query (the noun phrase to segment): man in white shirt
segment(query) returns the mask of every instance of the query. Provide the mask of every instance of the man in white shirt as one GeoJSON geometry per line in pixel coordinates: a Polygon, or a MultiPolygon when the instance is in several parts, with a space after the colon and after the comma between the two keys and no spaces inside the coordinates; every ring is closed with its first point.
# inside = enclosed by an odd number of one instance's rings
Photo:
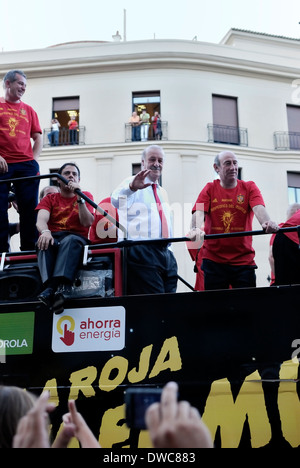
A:
{"type": "MultiPolygon", "coordinates": [[[[166,192],[158,183],[161,176],[164,162],[164,150],[159,146],[153,145],[146,148],[142,155],[141,170],[137,175],[125,179],[118,188],[114,190],[111,197],[112,203],[118,210],[120,223],[127,228],[127,238],[131,240],[155,239],[172,237],[171,215],[166,192]]],[[[136,245],[127,249],[127,294],[146,294],[176,292],[177,284],[177,262],[168,244],[165,242],[160,244],[152,244],[136,245]]]]}

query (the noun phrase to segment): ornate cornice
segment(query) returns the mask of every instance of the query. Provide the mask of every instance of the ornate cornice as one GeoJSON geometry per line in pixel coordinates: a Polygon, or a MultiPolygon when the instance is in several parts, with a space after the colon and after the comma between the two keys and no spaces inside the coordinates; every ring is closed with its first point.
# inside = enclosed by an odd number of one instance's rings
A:
{"type": "Polygon", "coordinates": [[[102,43],[98,44],[76,43],[71,46],[52,47],[45,49],[38,49],[30,51],[2,52],[1,57],[0,72],[3,76],[8,69],[21,68],[32,78],[59,76],[66,76],[74,74],[116,72],[153,69],[184,69],[212,71],[230,74],[256,76],[277,79],[292,79],[300,77],[300,69],[298,57],[294,57],[290,54],[285,57],[273,55],[264,50],[260,52],[249,50],[244,50],[222,44],[219,45],[192,41],[162,40],[154,40],[150,41],[144,41],[120,43],[102,43]]]}

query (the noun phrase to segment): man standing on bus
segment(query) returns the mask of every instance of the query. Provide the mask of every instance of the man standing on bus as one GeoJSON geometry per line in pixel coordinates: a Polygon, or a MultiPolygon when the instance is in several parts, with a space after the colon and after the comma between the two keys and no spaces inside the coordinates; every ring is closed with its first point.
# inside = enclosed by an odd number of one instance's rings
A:
{"type": "MultiPolygon", "coordinates": [[[[25,92],[27,82],[26,75],[20,70],[10,70],[3,79],[4,91],[4,97],[0,99],[0,180],[35,176],[39,174],[39,168],[38,159],[43,146],[42,133],[36,112],[21,100],[25,92]]],[[[35,208],[38,202],[39,179],[15,182],[14,187],[20,218],[20,230],[21,250],[34,250],[38,234],[36,228],[36,215],[35,208]]],[[[8,195],[11,184],[0,183],[0,252],[5,252],[9,250],[8,237],[8,195]]]]}
{"type": "MultiPolygon", "coordinates": [[[[236,155],[230,151],[223,151],[215,157],[214,168],[220,179],[207,184],[199,195],[193,209],[192,229],[187,236],[194,241],[202,242],[205,234],[215,234],[239,232],[252,230],[252,223],[254,214],[266,233],[278,232],[278,225],[270,219],[268,214],[260,191],[254,182],[250,181],[246,182],[238,179],[238,161],[236,155]],[[200,228],[205,221],[204,231],[200,228]]],[[[255,254],[252,244],[252,235],[234,238],[206,239],[203,246],[203,254],[202,269],[204,273],[205,290],[252,287],[256,287],[256,278],[255,271],[257,267],[254,260],[255,254]]]]}

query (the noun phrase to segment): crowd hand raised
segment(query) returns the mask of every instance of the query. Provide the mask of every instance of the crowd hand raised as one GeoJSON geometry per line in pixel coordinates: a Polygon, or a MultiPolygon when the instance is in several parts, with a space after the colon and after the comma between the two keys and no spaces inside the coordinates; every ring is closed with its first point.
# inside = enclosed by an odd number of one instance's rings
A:
{"type": "Polygon", "coordinates": [[[49,402],[49,392],[44,392],[38,399],[32,408],[19,422],[16,434],[13,440],[13,448],[50,448],[48,425],[48,414],[55,409],[55,405],[50,403],[49,402]]]}
{"type": "Polygon", "coordinates": [[[88,426],[85,421],[81,414],[77,410],[76,405],[74,400],[70,400],[68,403],[69,408],[69,412],[63,416],[64,430],[68,430],[71,434],[72,431],[74,435],[80,443],[82,448],[102,448],[88,426]]]}
{"type": "Polygon", "coordinates": [[[186,401],[177,402],[177,396],[178,388],[177,384],[173,382],[169,382],[164,388],[162,394],[160,403],[155,403],[150,406],[146,413],[146,424],[150,433],[150,437],[155,448],[213,448],[213,442],[209,430],[203,422],[197,409],[193,407],[186,401]]]}
{"type": "Polygon", "coordinates": [[[136,174],[136,175],[130,184],[130,186],[129,186],[132,191],[135,191],[149,187],[153,183],[145,183],[145,180],[147,176],[151,173],[151,170],[143,170],[136,174]]]}

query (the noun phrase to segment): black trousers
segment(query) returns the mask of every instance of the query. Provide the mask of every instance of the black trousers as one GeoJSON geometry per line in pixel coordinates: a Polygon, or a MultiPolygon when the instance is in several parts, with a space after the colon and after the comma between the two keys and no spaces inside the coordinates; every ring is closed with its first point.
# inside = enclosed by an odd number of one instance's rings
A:
{"type": "Polygon", "coordinates": [[[203,259],[202,265],[202,269],[204,272],[204,282],[205,290],[211,290],[235,288],[241,288],[256,287],[256,276],[255,272],[256,266],[243,265],[239,266],[217,263],[207,259],[203,259]]]}
{"type": "MultiPolygon", "coordinates": [[[[38,238],[38,232],[36,228],[36,224],[37,212],[35,211],[38,201],[39,179],[25,180],[14,183],[15,192],[17,197],[18,209],[20,217],[20,249],[23,251],[35,250],[35,245],[38,238]]],[[[9,242],[8,237],[9,233],[8,212],[8,195],[10,184],[0,183],[0,252],[9,252],[9,242]]],[[[39,172],[39,164],[34,160],[25,162],[8,164],[8,172],[0,175],[0,180],[16,178],[36,176],[39,172]]]]}
{"type": "Polygon", "coordinates": [[[85,238],[79,235],[68,232],[54,232],[52,235],[56,242],[46,250],[38,250],[37,256],[38,258],[38,264],[43,284],[54,278],[62,279],[62,282],[73,283],[74,280],[82,259],[83,249],[84,245],[89,244],[89,241],[85,238]]]}
{"type": "Polygon", "coordinates": [[[283,285],[300,284],[300,250],[298,245],[282,233],[278,233],[275,237],[273,245],[273,253],[275,268],[275,285],[283,285]]]}
{"type": "Polygon", "coordinates": [[[127,249],[127,291],[128,295],[141,294],[170,293],[176,292],[177,286],[177,262],[171,250],[164,246],[154,246],[138,245],[127,249]]]}

